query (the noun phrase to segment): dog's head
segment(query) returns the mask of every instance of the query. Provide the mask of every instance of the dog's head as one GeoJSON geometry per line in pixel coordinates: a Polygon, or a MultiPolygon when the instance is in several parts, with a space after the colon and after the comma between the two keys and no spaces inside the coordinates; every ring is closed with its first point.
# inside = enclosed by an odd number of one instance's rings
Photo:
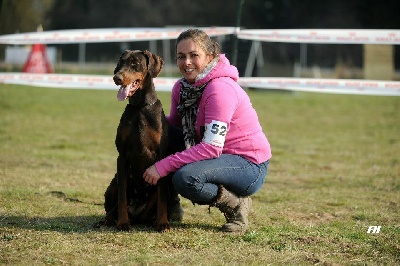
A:
{"type": "Polygon", "coordinates": [[[118,99],[122,101],[131,96],[139,89],[143,89],[143,82],[147,76],[154,78],[159,74],[163,66],[163,60],[157,55],[153,54],[146,50],[144,51],[134,50],[126,50],[121,56],[114,71],[114,75],[113,79],[115,84],[120,87],[118,94],[118,99]]]}

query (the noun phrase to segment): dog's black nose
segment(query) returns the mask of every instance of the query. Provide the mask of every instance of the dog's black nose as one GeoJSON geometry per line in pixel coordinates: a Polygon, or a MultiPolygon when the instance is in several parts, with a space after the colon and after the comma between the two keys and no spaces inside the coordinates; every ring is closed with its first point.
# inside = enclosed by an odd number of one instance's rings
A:
{"type": "Polygon", "coordinates": [[[122,82],[122,76],[117,74],[115,75],[114,75],[113,79],[116,85],[120,85],[122,82]]]}

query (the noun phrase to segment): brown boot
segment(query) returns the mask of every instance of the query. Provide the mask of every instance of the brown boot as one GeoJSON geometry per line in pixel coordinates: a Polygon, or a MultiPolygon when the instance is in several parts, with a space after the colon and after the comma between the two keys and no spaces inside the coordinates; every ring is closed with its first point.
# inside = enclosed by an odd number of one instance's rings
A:
{"type": "Polygon", "coordinates": [[[221,185],[219,189],[218,195],[216,201],[210,205],[218,208],[224,215],[226,219],[227,223],[222,226],[222,231],[229,232],[245,232],[248,227],[248,215],[250,211],[251,205],[251,199],[248,197],[239,197],[234,194],[226,189],[221,185]]]}

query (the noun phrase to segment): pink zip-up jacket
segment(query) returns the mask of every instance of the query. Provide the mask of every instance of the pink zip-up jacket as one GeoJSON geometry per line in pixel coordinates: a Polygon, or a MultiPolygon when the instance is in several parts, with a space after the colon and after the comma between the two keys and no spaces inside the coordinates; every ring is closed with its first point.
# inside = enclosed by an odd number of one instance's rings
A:
{"type": "MultiPolygon", "coordinates": [[[[199,101],[199,108],[196,121],[196,144],[188,149],[169,156],[155,163],[157,170],[162,177],[176,171],[185,165],[197,161],[216,158],[223,154],[232,154],[239,155],[254,163],[258,164],[266,161],[270,159],[272,155],[270,145],[265,135],[259,122],[257,114],[251,103],[247,94],[237,83],[239,76],[237,68],[231,64],[225,55],[221,54],[217,65],[203,78],[195,82],[192,86],[199,86],[209,81],[199,101]]],[[[177,110],[180,99],[180,80],[178,80],[172,89],[170,114],[167,118],[169,124],[182,128],[182,123],[181,116],[177,110]]]]}

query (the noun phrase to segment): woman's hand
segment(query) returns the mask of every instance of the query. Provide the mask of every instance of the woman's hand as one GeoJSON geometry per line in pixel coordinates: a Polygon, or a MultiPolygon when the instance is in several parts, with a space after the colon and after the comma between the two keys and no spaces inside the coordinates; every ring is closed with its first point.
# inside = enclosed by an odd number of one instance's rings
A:
{"type": "Polygon", "coordinates": [[[158,181],[161,177],[156,168],[155,165],[152,165],[144,172],[143,177],[146,182],[152,185],[156,185],[158,181]]]}

